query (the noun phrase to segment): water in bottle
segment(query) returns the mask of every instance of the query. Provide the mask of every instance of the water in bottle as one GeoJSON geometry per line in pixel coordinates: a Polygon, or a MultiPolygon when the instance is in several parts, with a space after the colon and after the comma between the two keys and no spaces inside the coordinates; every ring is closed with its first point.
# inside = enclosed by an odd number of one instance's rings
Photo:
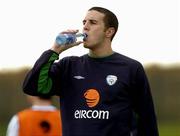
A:
{"type": "Polygon", "coordinates": [[[59,34],[56,38],[56,43],[59,45],[64,45],[71,44],[75,42],[76,42],[78,37],[82,37],[83,39],[84,40],[87,36],[87,34],[83,33],[79,33],[75,34],[59,34]]]}

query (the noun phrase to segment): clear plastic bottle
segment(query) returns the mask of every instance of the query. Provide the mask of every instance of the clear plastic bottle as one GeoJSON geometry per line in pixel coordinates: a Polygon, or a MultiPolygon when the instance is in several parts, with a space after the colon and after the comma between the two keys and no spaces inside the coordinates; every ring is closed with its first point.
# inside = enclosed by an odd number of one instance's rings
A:
{"type": "Polygon", "coordinates": [[[75,42],[76,42],[78,37],[82,37],[83,41],[85,38],[86,40],[87,34],[83,33],[79,33],[75,34],[59,34],[56,38],[56,43],[59,45],[64,45],[71,44],[75,42]]]}

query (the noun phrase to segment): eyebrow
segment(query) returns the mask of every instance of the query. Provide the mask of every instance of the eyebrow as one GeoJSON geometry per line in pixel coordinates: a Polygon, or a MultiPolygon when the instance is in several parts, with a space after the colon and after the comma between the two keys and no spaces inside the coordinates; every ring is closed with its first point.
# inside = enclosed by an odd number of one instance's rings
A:
{"type": "Polygon", "coordinates": [[[84,23],[88,20],[90,21],[91,22],[99,22],[97,20],[93,19],[88,19],[86,20],[85,18],[82,22],[84,23]]]}

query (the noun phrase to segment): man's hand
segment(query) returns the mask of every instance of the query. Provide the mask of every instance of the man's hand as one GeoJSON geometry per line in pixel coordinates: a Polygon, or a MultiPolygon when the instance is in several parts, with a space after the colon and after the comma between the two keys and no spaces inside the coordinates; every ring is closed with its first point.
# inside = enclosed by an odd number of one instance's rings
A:
{"type": "MultiPolygon", "coordinates": [[[[52,50],[59,54],[64,51],[75,46],[77,46],[82,43],[83,43],[83,41],[79,41],[71,44],[65,45],[60,45],[55,42],[54,43],[51,49],[52,50]]],[[[61,34],[75,34],[79,31],[77,30],[69,30],[61,32],[61,34]]]]}

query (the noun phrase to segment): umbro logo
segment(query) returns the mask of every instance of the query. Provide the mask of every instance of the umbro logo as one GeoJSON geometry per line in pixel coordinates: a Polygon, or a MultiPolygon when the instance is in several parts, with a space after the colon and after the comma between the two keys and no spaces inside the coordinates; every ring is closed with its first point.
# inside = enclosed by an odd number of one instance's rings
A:
{"type": "Polygon", "coordinates": [[[85,77],[81,76],[74,76],[75,79],[85,79],[85,77]]]}

